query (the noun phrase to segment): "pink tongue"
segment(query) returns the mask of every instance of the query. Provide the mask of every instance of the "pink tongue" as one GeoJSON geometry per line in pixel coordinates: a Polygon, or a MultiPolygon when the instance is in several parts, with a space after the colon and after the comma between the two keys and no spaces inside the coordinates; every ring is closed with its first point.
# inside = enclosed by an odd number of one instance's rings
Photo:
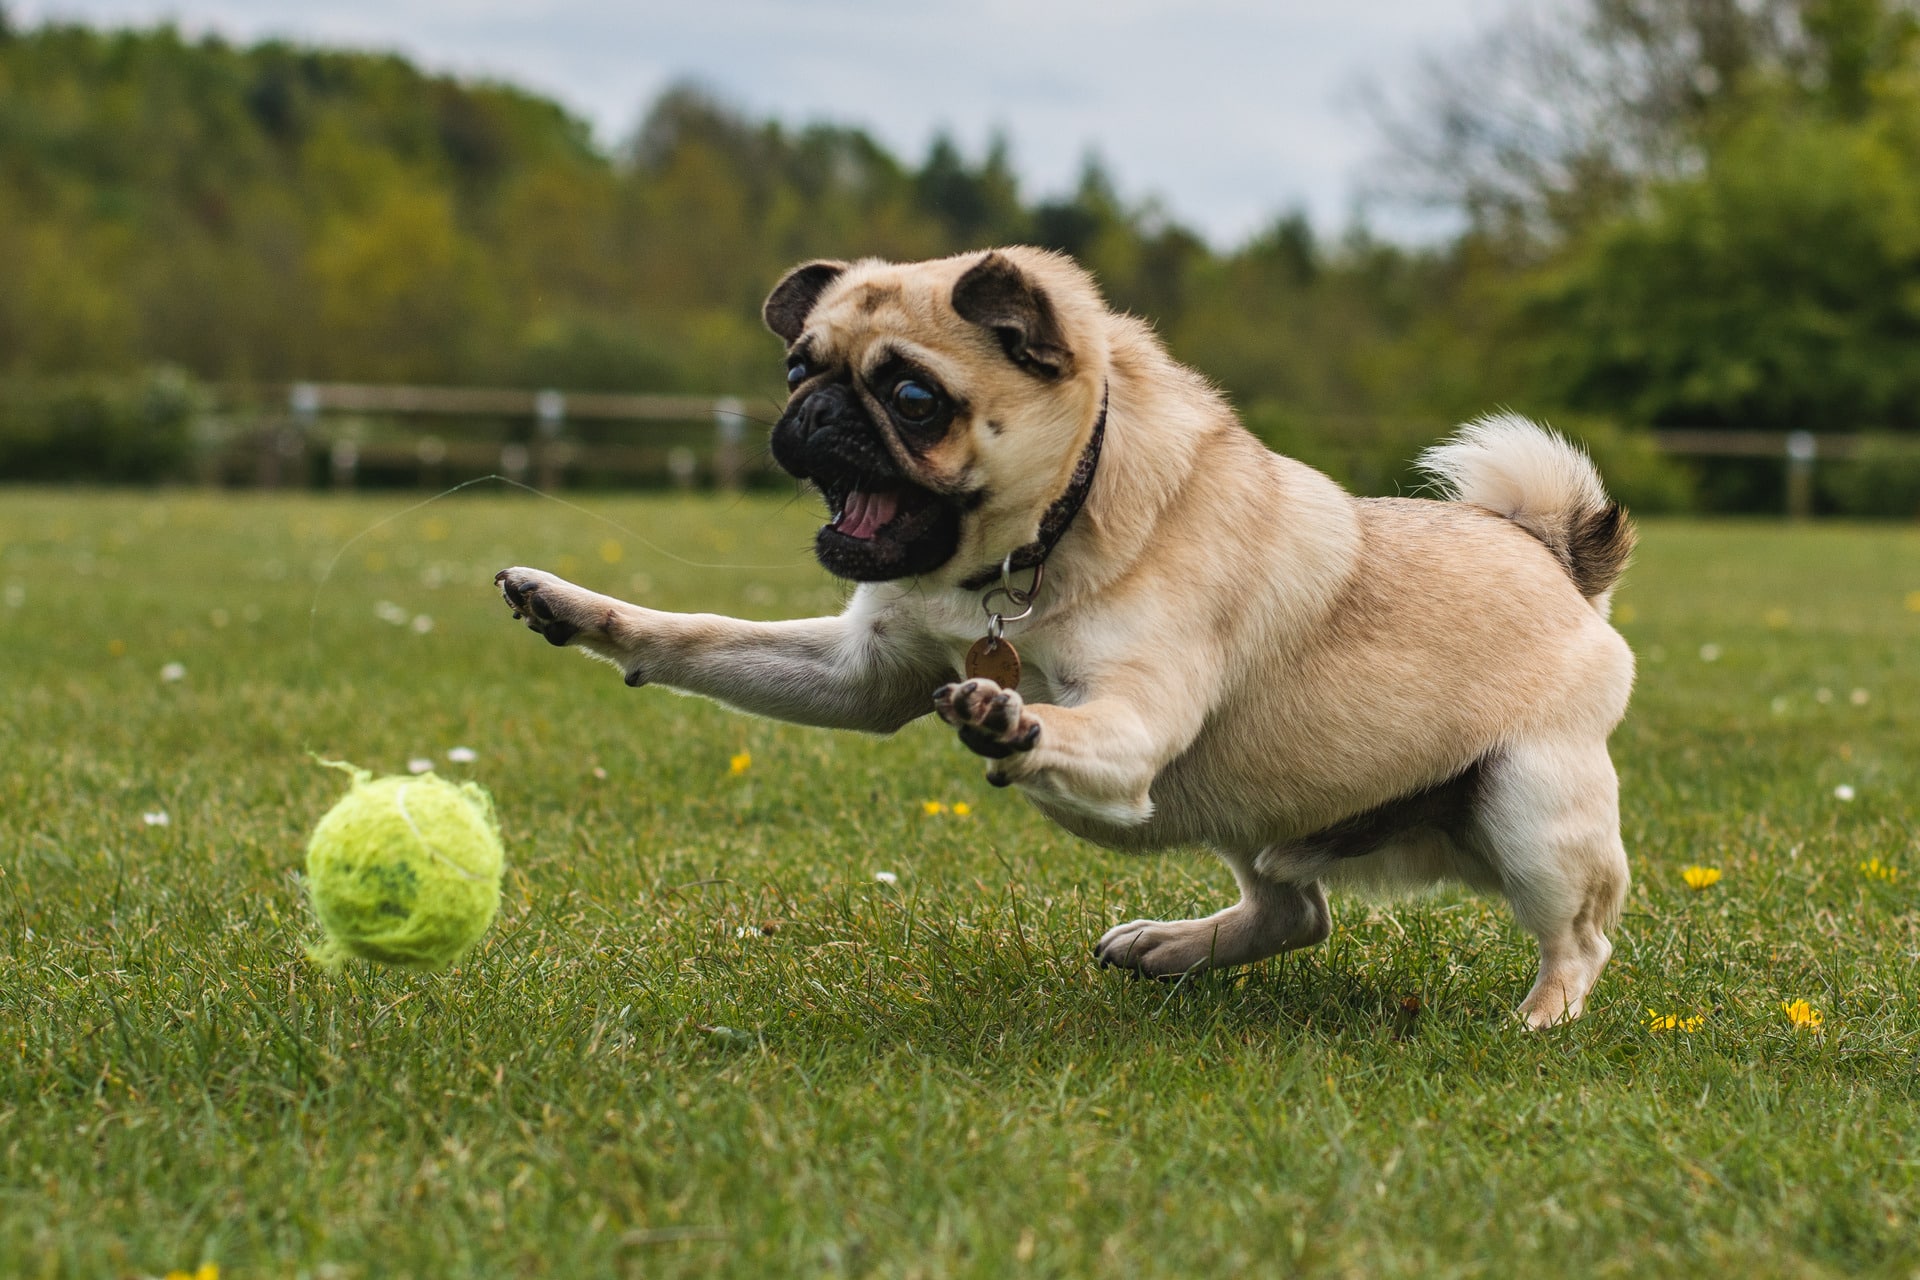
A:
{"type": "Polygon", "coordinates": [[[844,505],[839,531],[847,536],[863,540],[870,539],[893,518],[897,511],[898,497],[892,492],[870,493],[856,490],[849,495],[844,505]]]}

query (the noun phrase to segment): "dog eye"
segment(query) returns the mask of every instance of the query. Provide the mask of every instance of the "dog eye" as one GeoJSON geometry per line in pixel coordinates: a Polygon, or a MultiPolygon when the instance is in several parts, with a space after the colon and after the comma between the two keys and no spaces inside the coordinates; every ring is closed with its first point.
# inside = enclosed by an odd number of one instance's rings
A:
{"type": "Polygon", "coordinates": [[[792,363],[787,369],[787,380],[790,390],[797,388],[809,375],[808,365],[803,360],[792,363]]]}
{"type": "Polygon", "coordinates": [[[938,397],[922,384],[911,379],[904,379],[894,385],[890,394],[891,407],[896,414],[907,421],[922,422],[929,420],[938,411],[938,397]]]}

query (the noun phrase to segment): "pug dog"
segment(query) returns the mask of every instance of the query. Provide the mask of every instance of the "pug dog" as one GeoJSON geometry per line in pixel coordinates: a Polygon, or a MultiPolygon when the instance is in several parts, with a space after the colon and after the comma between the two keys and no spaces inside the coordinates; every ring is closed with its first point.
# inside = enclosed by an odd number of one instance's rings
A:
{"type": "Polygon", "coordinates": [[[1560,437],[1515,415],[1480,419],[1422,456],[1441,498],[1354,498],[1320,472],[1264,448],[1204,377],[1174,361],[1145,322],[1109,308],[1088,273],[1056,252],[1008,248],[916,263],[814,261],[791,270],[765,300],[764,321],[785,344],[789,399],[770,436],[773,459],[822,494],[830,517],[814,541],[820,565],[857,585],[839,616],[773,623],[663,612],[612,599],[533,568],[507,568],[496,579],[512,614],[549,641],[613,663],[629,686],[657,683],[788,722],[887,734],[930,712],[1048,817],[1080,837],[1125,853],[1203,845],[1231,868],[1240,900],[1203,919],[1120,922],[1093,949],[1099,962],[1161,979],[1243,965],[1329,937],[1328,886],[1403,891],[1450,880],[1504,895],[1540,947],[1540,972],[1517,1012],[1534,1029],[1577,1018],[1605,962],[1629,880],[1607,738],[1627,707],[1634,659],[1606,617],[1635,533],[1587,457],[1560,437]]]}

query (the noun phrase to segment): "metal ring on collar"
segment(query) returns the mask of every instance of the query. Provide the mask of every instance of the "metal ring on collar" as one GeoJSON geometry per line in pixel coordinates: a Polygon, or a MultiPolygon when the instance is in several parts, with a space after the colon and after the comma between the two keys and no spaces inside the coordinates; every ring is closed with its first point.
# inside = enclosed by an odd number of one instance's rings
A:
{"type": "Polygon", "coordinates": [[[998,640],[1005,622],[1023,620],[1034,611],[1036,598],[1044,578],[1044,564],[1033,565],[1033,579],[1026,589],[1014,587],[1011,578],[1013,553],[1009,553],[1001,564],[1001,583],[985,592],[981,598],[982,609],[989,615],[991,638],[998,640]],[[993,609],[992,602],[995,597],[1004,595],[1013,606],[1019,606],[1021,611],[1014,614],[1003,614],[993,609]]]}
{"type": "Polygon", "coordinates": [[[1015,587],[1011,580],[1013,552],[1010,552],[1003,560],[1001,567],[1001,580],[1000,587],[1014,604],[1025,606],[1031,606],[1041,587],[1044,577],[1044,561],[1036,562],[1032,567],[1033,579],[1025,591],[1015,587]]]}

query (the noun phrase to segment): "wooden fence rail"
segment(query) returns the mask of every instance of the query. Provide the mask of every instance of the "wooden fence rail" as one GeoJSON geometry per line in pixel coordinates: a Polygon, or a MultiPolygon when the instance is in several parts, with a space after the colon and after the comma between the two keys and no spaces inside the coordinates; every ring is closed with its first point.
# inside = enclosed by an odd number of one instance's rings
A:
{"type": "MultiPolygon", "coordinates": [[[[742,450],[748,419],[743,401],[735,397],[590,393],[515,389],[303,382],[286,388],[286,417],[272,415],[241,444],[254,455],[254,482],[266,487],[305,482],[314,450],[324,450],[329,477],[336,487],[353,488],[363,468],[416,469],[429,478],[452,468],[497,468],[513,480],[532,479],[542,489],[560,488],[570,467],[615,474],[636,472],[660,460],[660,449],[640,442],[588,443],[566,437],[568,423],[712,424],[712,478],[723,489],[739,488],[744,472],[742,450]],[[322,428],[324,414],[449,421],[409,441],[368,441],[322,428]],[[477,419],[531,421],[527,440],[461,439],[460,423],[477,419]]],[[[692,483],[699,464],[693,452],[683,447],[666,452],[667,471],[680,483],[692,483]]]]}
{"type": "MultiPolygon", "coordinates": [[[[723,489],[738,488],[743,478],[742,448],[749,420],[742,398],[681,395],[585,393],[548,390],[304,382],[286,388],[287,417],[271,419],[249,442],[256,456],[255,482],[270,487],[305,477],[313,449],[325,448],[330,478],[337,487],[353,487],[363,467],[418,468],[425,478],[444,475],[448,469],[496,468],[518,481],[531,475],[541,488],[560,488],[570,468],[634,474],[661,460],[661,449],[641,442],[589,443],[566,438],[569,422],[712,425],[712,480],[723,489]],[[322,430],[321,419],[327,414],[419,419],[508,419],[532,423],[526,442],[462,439],[453,425],[407,442],[368,442],[322,430]]],[[[1650,433],[1658,450],[1675,457],[1780,459],[1785,462],[1784,510],[1796,519],[1812,513],[1816,461],[1855,457],[1864,438],[1858,435],[1735,430],[1667,429],[1650,433]]],[[[666,453],[667,470],[677,483],[692,484],[699,460],[683,446],[666,453]]]]}

